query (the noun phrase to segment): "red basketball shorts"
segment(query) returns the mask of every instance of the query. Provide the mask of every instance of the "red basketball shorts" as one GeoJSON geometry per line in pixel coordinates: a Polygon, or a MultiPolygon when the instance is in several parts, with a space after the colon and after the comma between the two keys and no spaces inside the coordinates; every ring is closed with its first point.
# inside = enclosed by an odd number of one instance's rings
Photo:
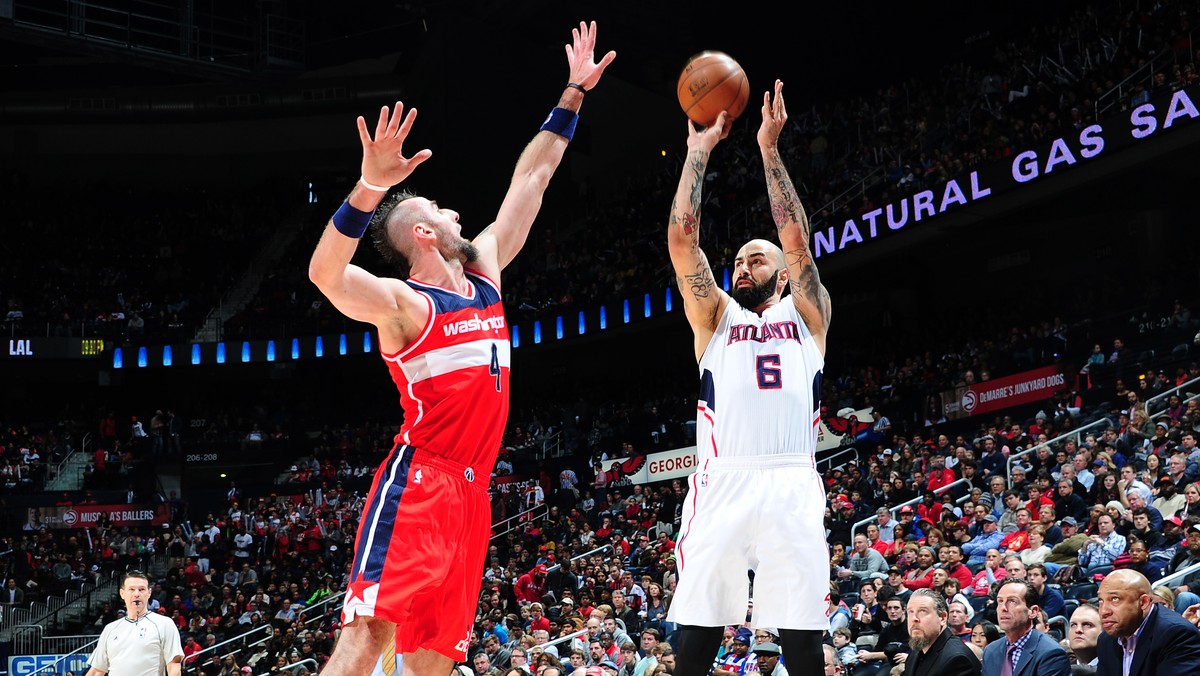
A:
{"type": "Polygon", "coordinates": [[[377,471],[361,517],[351,575],[342,613],[344,625],[363,614],[396,623],[396,652],[408,654],[421,647],[465,663],[475,616],[491,526],[487,485],[491,468],[477,471],[404,444],[395,447],[377,471]]]}

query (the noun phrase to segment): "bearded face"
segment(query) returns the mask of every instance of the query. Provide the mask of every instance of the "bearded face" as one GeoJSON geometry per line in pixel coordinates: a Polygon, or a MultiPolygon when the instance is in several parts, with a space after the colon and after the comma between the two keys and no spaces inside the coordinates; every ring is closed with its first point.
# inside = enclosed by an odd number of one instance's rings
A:
{"type": "Polygon", "coordinates": [[[478,258],[479,252],[472,242],[455,233],[451,232],[446,228],[437,228],[438,249],[446,260],[457,259],[464,263],[474,263],[478,258]]]}
{"type": "Polygon", "coordinates": [[[731,293],[732,298],[745,309],[753,311],[774,295],[780,271],[776,270],[770,278],[760,283],[755,281],[753,277],[747,278],[750,284],[744,286],[737,283],[731,293]]]}

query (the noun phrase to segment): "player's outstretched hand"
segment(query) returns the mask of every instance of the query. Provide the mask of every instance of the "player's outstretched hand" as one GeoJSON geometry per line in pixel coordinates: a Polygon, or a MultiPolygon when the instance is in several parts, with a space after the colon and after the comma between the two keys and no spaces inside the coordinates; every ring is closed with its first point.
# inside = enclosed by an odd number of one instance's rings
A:
{"type": "Polygon", "coordinates": [[[573,40],[572,44],[565,46],[570,69],[570,82],[581,85],[585,90],[590,90],[596,85],[607,66],[616,58],[616,51],[608,51],[598,64],[594,60],[597,24],[593,21],[589,23],[580,22],[579,27],[572,30],[573,40]]]}
{"type": "Polygon", "coordinates": [[[404,116],[403,104],[398,100],[390,114],[387,105],[381,108],[373,139],[368,131],[365,119],[361,115],[357,119],[357,125],[363,149],[362,174],[364,180],[374,185],[390,187],[400,183],[409,176],[416,167],[431,157],[432,151],[426,148],[407,158],[403,155],[402,145],[410,132],[417,115],[417,109],[413,108],[404,116]]]}
{"type": "Polygon", "coordinates": [[[783,81],[776,79],[774,87],[774,101],[769,91],[764,93],[762,112],[762,123],[756,137],[760,148],[769,148],[777,146],[779,136],[787,119],[786,107],[782,95],[783,81]]]}
{"type": "Polygon", "coordinates": [[[712,125],[706,128],[698,128],[689,118],[687,122],[688,134],[687,146],[689,150],[698,148],[709,153],[717,144],[721,140],[727,137],[730,129],[729,116],[727,111],[722,111],[712,125]]]}

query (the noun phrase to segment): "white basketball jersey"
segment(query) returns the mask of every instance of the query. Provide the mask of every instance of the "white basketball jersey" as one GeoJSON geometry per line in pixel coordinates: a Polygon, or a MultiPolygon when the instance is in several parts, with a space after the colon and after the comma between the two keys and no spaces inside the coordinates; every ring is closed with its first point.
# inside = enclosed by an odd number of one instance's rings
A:
{"type": "Polygon", "coordinates": [[[697,423],[697,453],[701,467],[706,459],[731,457],[804,454],[815,458],[821,382],[824,357],[791,299],[785,296],[780,302],[765,311],[761,317],[730,299],[711,340],[699,362],[701,379],[697,423]]]}

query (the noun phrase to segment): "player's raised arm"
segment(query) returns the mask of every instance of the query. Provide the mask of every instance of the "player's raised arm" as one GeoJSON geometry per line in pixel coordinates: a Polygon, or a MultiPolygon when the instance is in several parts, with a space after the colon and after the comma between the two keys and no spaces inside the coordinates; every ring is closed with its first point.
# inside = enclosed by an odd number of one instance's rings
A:
{"type": "Polygon", "coordinates": [[[668,221],[668,245],[686,315],[695,335],[695,346],[697,361],[702,355],[730,298],[716,284],[709,262],[699,246],[699,231],[704,177],[710,154],[719,141],[727,135],[728,115],[723,111],[711,127],[699,130],[688,120],[688,150],[668,221]]]}
{"type": "Polygon", "coordinates": [[[430,149],[421,150],[409,159],[402,154],[402,146],[416,118],[416,109],[410,109],[405,117],[402,103],[398,102],[390,113],[387,105],[381,108],[373,139],[362,116],[356,120],[363,149],[362,176],[346,200],[329,221],[310,261],[309,277],[337,309],[350,318],[380,326],[389,325],[408,300],[416,304],[420,299],[405,284],[395,279],[380,278],[350,263],[359,242],[388,189],[404,180],[420,164],[431,156],[430,149]]]}
{"type": "Polygon", "coordinates": [[[779,153],[778,139],[787,117],[782,91],[783,82],[776,80],[773,100],[770,92],[764,93],[762,112],[763,118],[757,137],[763,159],[772,216],[776,225],[789,275],[792,300],[808,326],[823,353],[825,349],[825,338],[831,317],[830,296],[820,280],[810,246],[810,228],[807,216],[779,153]]]}
{"type": "Polygon", "coordinates": [[[531,226],[541,206],[543,193],[560,162],[575,129],[580,108],[586,93],[597,84],[606,67],[615,59],[616,53],[610,50],[597,64],[594,59],[597,26],[594,21],[589,24],[583,22],[572,31],[573,41],[566,49],[569,66],[569,81],[557,104],[540,128],[539,132],[526,147],[519,158],[507,193],[502,203],[494,223],[477,236],[473,243],[480,252],[478,267],[494,279],[499,279],[498,273],[512,261],[523,246],[531,226]]]}

